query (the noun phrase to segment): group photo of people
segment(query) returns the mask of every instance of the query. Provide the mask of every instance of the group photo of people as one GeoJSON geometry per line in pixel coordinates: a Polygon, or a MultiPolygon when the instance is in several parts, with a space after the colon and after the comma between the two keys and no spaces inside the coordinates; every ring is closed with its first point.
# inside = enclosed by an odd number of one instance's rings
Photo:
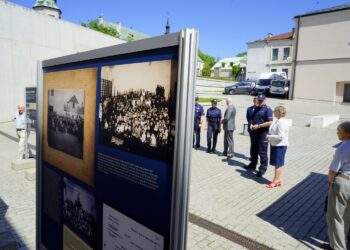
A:
{"type": "Polygon", "coordinates": [[[64,223],[68,226],[73,230],[81,234],[86,237],[89,241],[93,242],[96,238],[96,232],[97,228],[95,202],[94,197],[86,191],[79,187],[75,184],[68,180],[69,179],[64,178],[64,202],[63,211],[64,223]]]}
{"type": "Polygon", "coordinates": [[[160,160],[166,156],[169,148],[169,138],[171,136],[171,121],[169,115],[169,103],[164,94],[164,87],[158,85],[154,92],[147,91],[143,89],[132,89],[126,92],[117,92],[115,96],[101,98],[100,107],[102,111],[102,116],[100,120],[100,143],[130,152],[141,154],[148,157],[160,160]]]}
{"type": "Polygon", "coordinates": [[[84,90],[72,90],[52,89],[49,90],[47,123],[48,145],[53,148],[78,158],[83,159],[83,149],[84,127],[84,90]]]}

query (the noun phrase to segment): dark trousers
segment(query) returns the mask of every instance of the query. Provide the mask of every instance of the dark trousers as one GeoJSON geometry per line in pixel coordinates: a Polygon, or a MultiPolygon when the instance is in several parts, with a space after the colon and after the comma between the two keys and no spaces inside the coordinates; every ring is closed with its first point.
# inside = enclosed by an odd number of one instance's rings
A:
{"type": "Polygon", "coordinates": [[[268,161],[268,147],[267,132],[253,131],[249,134],[251,134],[251,161],[250,165],[254,167],[256,167],[256,166],[258,162],[258,154],[260,158],[260,165],[259,170],[263,173],[265,173],[267,169],[268,161]]]}
{"type": "Polygon", "coordinates": [[[208,124],[207,139],[207,143],[208,151],[215,150],[216,148],[217,141],[217,137],[219,132],[218,124],[216,123],[210,123],[208,124]],[[211,143],[212,141],[213,138],[213,143],[211,143]]]}
{"type": "Polygon", "coordinates": [[[232,155],[233,157],[234,151],[234,145],[233,130],[225,130],[224,133],[224,154],[232,155]]]}
{"type": "Polygon", "coordinates": [[[201,127],[198,126],[200,125],[195,123],[194,127],[193,142],[193,146],[198,147],[200,147],[200,139],[201,127]]]}

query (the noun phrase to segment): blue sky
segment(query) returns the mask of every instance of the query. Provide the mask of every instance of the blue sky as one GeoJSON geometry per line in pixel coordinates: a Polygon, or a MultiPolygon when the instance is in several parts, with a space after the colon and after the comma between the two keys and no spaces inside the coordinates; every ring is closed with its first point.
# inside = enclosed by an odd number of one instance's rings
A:
{"type": "MultiPolygon", "coordinates": [[[[293,17],[306,12],[339,5],[350,2],[343,0],[222,0],[218,1],[194,0],[118,0],[56,0],[62,11],[62,19],[77,23],[85,22],[89,19],[95,19],[102,14],[107,21],[120,21],[123,25],[153,36],[160,35],[165,32],[166,17],[170,17],[171,32],[175,32],[183,28],[194,28],[198,30],[200,35],[199,46],[202,51],[213,56],[222,58],[235,55],[240,52],[246,51],[246,42],[252,41],[266,37],[268,33],[279,34],[291,31],[294,26],[293,17]]],[[[32,7],[36,0],[8,0],[27,7],[32,7]]]]}

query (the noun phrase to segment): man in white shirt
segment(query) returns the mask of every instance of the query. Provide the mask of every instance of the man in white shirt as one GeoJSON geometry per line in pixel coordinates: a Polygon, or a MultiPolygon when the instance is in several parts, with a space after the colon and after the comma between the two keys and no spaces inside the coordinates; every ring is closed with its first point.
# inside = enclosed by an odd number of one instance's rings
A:
{"type": "Polygon", "coordinates": [[[337,131],[338,138],[343,142],[337,149],[329,168],[328,178],[329,190],[328,198],[327,215],[328,232],[330,243],[330,248],[338,250],[338,249],[347,250],[347,242],[346,242],[350,224],[350,122],[343,122],[338,126],[337,131]]]}
{"type": "MultiPolygon", "coordinates": [[[[25,147],[26,135],[27,133],[27,140],[29,136],[29,132],[28,130],[26,134],[27,122],[27,116],[25,110],[25,105],[21,104],[17,106],[17,112],[16,110],[15,116],[16,132],[19,139],[19,147],[18,152],[17,159],[23,159],[24,151],[25,147]]],[[[29,157],[33,158],[33,156],[28,144],[29,157]]]]}

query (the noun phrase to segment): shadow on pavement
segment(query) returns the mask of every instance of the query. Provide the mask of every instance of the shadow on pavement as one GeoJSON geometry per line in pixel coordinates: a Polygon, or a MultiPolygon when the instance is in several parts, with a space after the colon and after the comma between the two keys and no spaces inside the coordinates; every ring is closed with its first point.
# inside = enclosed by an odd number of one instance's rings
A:
{"type": "Polygon", "coordinates": [[[307,246],[313,249],[328,240],[324,208],[325,200],[328,190],[326,174],[312,173],[294,187],[288,191],[279,199],[264,210],[257,214],[258,217],[270,223],[289,235],[294,238],[300,241],[307,246]]]}
{"type": "MultiPolygon", "coordinates": [[[[250,179],[260,184],[265,184],[265,185],[269,183],[270,183],[270,181],[263,177],[256,177],[256,171],[252,171],[246,170],[237,169],[236,171],[240,173],[241,176],[245,178],[250,179]]],[[[243,165],[242,168],[244,165],[243,163],[243,165]]]]}
{"type": "Polygon", "coordinates": [[[24,242],[24,240],[20,237],[16,231],[7,220],[5,217],[7,211],[9,207],[8,206],[3,200],[0,196],[0,249],[13,250],[19,249],[20,246],[21,249],[29,249],[24,242]]]}

